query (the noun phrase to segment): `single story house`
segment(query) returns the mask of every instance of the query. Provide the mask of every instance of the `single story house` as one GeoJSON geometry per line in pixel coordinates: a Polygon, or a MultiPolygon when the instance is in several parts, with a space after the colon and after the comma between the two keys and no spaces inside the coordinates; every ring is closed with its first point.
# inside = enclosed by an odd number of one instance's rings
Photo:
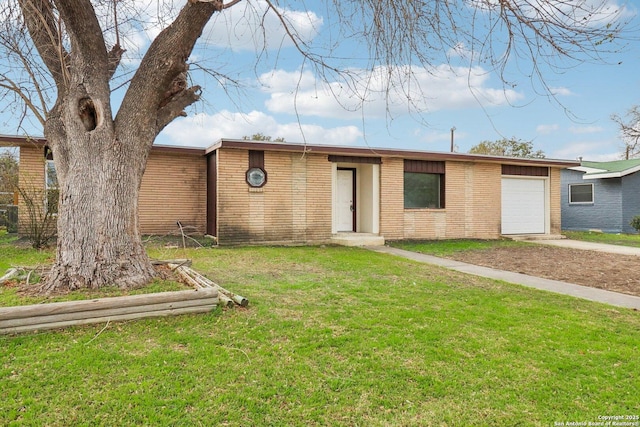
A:
{"type": "Polygon", "coordinates": [[[635,233],[636,231],[629,223],[634,216],[640,215],[640,159],[630,159],[607,162],[590,162],[584,161],[578,166],[563,170],[561,175],[562,189],[562,230],[597,230],[608,233],[635,233]]]}
{"type": "MultiPolygon", "coordinates": [[[[176,230],[177,221],[218,238],[219,244],[304,244],[309,243],[382,244],[384,240],[477,238],[492,239],[505,235],[530,234],[559,234],[561,230],[560,185],[561,169],[580,165],[576,162],[547,159],[514,158],[457,153],[266,142],[224,139],[205,149],[153,146],[142,183],[139,205],[141,231],[146,234],[165,234],[176,230]]],[[[46,156],[45,141],[29,141],[13,138],[12,142],[20,146],[20,178],[43,186],[47,185],[47,166],[52,167],[46,156]]]]}

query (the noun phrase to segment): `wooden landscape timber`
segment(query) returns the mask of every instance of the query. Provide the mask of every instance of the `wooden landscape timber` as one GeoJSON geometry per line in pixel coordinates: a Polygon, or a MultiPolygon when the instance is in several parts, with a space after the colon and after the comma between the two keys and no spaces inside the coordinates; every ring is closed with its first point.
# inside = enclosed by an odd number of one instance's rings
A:
{"type": "Polygon", "coordinates": [[[20,266],[16,266],[8,269],[4,275],[0,279],[0,286],[9,281],[16,281],[20,282],[24,281],[29,286],[31,278],[35,272],[35,277],[41,276],[46,274],[49,272],[49,268],[43,266],[27,267],[20,266]]]}
{"type": "Polygon", "coordinates": [[[10,268],[4,275],[0,277],[0,285],[18,276],[20,271],[16,268],[10,268]]]}
{"type": "MultiPolygon", "coordinates": [[[[193,286],[194,290],[155,293],[130,296],[110,297],[88,300],[50,303],[0,308],[0,334],[8,334],[62,328],[70,326],[173,315],[209,312],[221,304],[230,308],[236,306],[246,307],[249,301],[244,297],[231,292],[191,268],[191,260],[177,259],[178,260],[153,261],[154,265],[165,264],[178,275],[188,285],[193,286]]],[[[17,267],[8,270],[0,279],[0,284],[10,280],[27,280],[35,270],[47,271],[41,267],[37,268],[17,267]]]]}
{"type": "Polygon", "coordinates": [[[81,301],[72,301],[0,308],[0,334],[7,334],[60,328],[79,325],[173,315],[192,313],[204,313],[215,309],[219,303],[219,292],[213,288],[203,288],[201,289],[105,298],[81,301]]]}
{"type": "Polygon", "coordinates": [[[168,267],[178,274],[186,283],[197,289],[205,289],[209,288],[216,289],[219,293],[219,299],[225,306],[230,307],[237,305],[244,307],[248,306],[249,302],[247,298],[236,294],[222,287],[191,268],[190,267],[190,260],[174,260],[176,261],[167,263],[168,267]]]}

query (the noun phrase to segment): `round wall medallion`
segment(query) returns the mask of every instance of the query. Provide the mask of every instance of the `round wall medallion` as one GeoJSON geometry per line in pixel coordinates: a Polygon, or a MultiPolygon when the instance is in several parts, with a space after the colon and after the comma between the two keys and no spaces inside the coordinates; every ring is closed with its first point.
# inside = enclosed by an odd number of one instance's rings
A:
{"type": "Polygon", "coordinates": [[[262,187],[266,182],[266,172],[260,168],[254,167],[247,170],[246,175],[246,180],[248,184],[252,187],[262,187]]]}

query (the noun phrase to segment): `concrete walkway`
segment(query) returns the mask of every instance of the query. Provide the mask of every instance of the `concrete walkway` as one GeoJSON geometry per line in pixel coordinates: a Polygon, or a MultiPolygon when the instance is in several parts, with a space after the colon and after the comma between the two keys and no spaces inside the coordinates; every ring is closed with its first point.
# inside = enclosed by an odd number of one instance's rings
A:
{"type": "Polygon", "coordinates": [[[553,240],[526,240],[527,243],[533,243],[545,245],[550,245],[575,249],[588,250],[625,255],[633,255],[640,256],[640,247],[632,247],[616,245],[587,242],[577,240],[565,239],[555,239],[553,240]]]}
{"type": "MultiPolygon", "coordinates": [[[[568,295],[588,300],[609,304],[615,306],[640,310],[640,297],[613,292],[559,281],[541,278],[518,273],[499,270],[491,268],[473,265],[453,260],[437,257],[385,246],[371,246],[366,248],[373,251],[394,255],[420,262],[439,266],[469,274],[504,281],[542,290],[568,295]]],[[[614,245],[608,245],[590,244],[577,249],[597,250],[591,245],[599,245],[601,250],[614,245]]],[[[554,240],[538,241],[535,243],[553,244],[554,240]]],[[[568,239],[563,239],[556,242],[564,242],[568,239]]],[[[578,243],[587,243],[585,242],[570,241],[578,243]]],[[[639,250],[635,254],[640,255],[639,250]]]]}

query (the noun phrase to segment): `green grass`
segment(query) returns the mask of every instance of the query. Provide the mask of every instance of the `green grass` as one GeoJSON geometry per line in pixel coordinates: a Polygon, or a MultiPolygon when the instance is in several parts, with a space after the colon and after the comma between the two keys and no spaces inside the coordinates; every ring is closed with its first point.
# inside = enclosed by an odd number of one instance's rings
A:
{"type": "Polygon", "coordinates": [[[35,266],[41,264],[51,263],[53,260],[53,251],[39,251],[31,249],[27,244],[23,244],[17,245],[18,238],[12,234],[8,234],[4,231],[0,231],[0,275],[4,274],[7,269],[13,266],[35,266]]]}
{"type": "Polygon", "coordinates": [[[627,246],[640,247],[640,234],[612,234],[596,232],[585,232],[563,231],[563,234],[570,239],[587,241],[592,242],[627,246]]]}
{"type": "Polygon", "coordinates": [[[251,299],[249,308],[192,315],[81,327],[43,333],[0,337],[0,425],[117,425],[432,426],[547,426],[566,421],[598,421],[598,415],[639,414],[640,374],[640,313],[458,273],[356,248],[329,247],[257,248],[180,250],[154,249],[152,256],[193,259],[195,268],[226,287],[251,299]]]}
{"type": "Polygon", "coordinates": [[[488,249],[498,247],[520,247],[528,245],[528,243],[515,241],[506,239],[496,240],[483,240],[462,239],[458,240],[426,240],[428,241],[416,240],[396,241],[386,242],[391,246],[406,250],[418,252],[441,257],[446,257],[457,252],[479,250],[488,249]]]}
{"type": "MultiPolygon", "coordinates": [[[[0,276],[4,275],[7,270],[12,267],[30,267],[45,266],[51,264],[54,259],[54,249],[42,250],[35,250],[31,248],[25,242],[18,242],[18,237],[3,232],[0,236],[0,276]]],[[[48,297],[19,295],[17,288],[0,286],[0,306],[11,306],[52,302],[88,299],[122,295],[126,293],[115,286],[93,291],[77,291],[62,295],[48,297]]],[[[185,290],[186,286],[172,281],[157,279],[143,288],[125,292],[130,295],[138,294],[179,290],[185,290]]],[[[30,282],[35,282],[39,277],[35,271],[30,278],[30,282]]]]}

